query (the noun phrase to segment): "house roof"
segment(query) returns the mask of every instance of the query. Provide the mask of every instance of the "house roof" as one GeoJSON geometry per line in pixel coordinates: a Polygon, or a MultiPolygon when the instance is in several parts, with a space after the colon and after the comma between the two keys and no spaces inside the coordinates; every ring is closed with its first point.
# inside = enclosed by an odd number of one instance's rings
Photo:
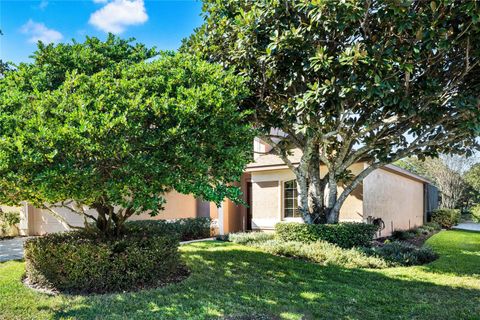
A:
{"type": "Polygon", "coordinates": [[[412,179],[415,180],[425,183],[429,184],[433,184],[431,181],[425,178],[410,171],[397,166],[392,164],[389,164],[382,167],[382,169],[399,174],[412,179]]]}
{"type": "MultiPolygon", "coordinates": [[[[280,157],[272,151],[271,152],[259,155],[255,159],[255,161],[247,165],[246,172],[252,172],[274,170],[284,169],[288,169],[288,167],[280,157]]],[[[388,164],[381,168],[382,169],[405,177],[416,181],[428,184],[434,184],[426,178],[392,164],[388,164]]],[[[292,149],[292,154],[288,157],[292,164],[297,165],[299,164],[302,154],[301,149],[292,149]]]]}

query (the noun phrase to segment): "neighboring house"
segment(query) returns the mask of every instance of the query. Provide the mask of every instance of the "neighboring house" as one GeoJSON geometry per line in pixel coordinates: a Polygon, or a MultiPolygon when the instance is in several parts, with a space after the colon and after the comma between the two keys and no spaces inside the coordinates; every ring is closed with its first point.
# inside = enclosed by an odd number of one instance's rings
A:
{"type": "MultiPolygon", "coordinates": [[[[154,218],[146,214],[131,217],[132,220],[149,219],[170,219],[205,216],[210,217],[216,222],[220,234],[249,230],[273,230],[276,223],[283,221],[302,221],[296,205],[297,190],[294,174],[279,157],[271,152],[271,147],[256,138],[254,145],[254,150],[263,154],[254,156],[254,162],[248,165],[239,184],[244,194],[244,200],[249,206],[237,205],[227,200],[218,208],[213,204],[196,199],[192,196],[172,192],[167,195],[167,202],[164,211],[154,218]]],[[[373,218],[381,218],[386,226],[378,236],[388,236],[395,230],[403,230],[422,225],[426,219],[427,213],[437,207],[430,194],[436,190],[426,179],[393,165],[389,165],[376,170],[366,177],[361,185],[347,198],[340,212],[340,221],[366,222],[373,218]]],[[[22,221],[20,225],[20,233],[27,235],[35,235],[68,230],[46,211],[26,205],[22,209],[22,221]]],[[[61,212],[71,224],[82,225],[83,221],[81,217],[68,212],[61,212]]],[[[348,168],[356,175],[367,166],[368,162],[359,162],[348,168]]],[[[293,150],[290,160],[294,163],[298,163],[301,156],[300,150],[293,150]]],[[[326,167],[321,166],[320,172],[326,173],[326,167]]]]}

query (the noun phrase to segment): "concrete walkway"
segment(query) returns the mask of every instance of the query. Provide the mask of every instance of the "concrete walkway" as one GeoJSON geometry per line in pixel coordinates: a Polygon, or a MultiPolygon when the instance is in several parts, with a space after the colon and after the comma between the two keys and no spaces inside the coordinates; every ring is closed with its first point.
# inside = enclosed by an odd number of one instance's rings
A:
{"type": "Polygon", "coordinates": [[[0,262],[3,262],[11,260],[23,259],[23,246],[24,242],[29,238],[27,237],[19,237],[5,240],[0,240],[0,262]]]}
{"type": "Polygon", "coordinates": [[[456,226],[453,227],[453,229],[462,230],[472,231],[476,231],[480,232],[480,223],[466,222],[465,223],[461,223],[456,226]]]}

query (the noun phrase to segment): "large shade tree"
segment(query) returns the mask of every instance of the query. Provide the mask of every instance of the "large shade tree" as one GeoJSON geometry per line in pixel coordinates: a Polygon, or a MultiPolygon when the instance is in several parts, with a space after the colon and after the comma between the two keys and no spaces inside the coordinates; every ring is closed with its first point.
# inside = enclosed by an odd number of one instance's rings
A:
{"type": "Polygon", "coordinates": [[[480,115],[480,7],[476,1],[385,1],[363,0],[339,1],[301,0],[289,1],[267,0],[204,0],[204,24],[183,44],[183,50],[197,53],[209,61],[217,62],[241,75],[248,76],[251,93],[245,105],[252,110],[262,139],[269,143],[296,175],[299,194],[299,207],[306,223],[338,222],[340,208],[350,193],[375,169],[409,155],[436,156],[440,153],[458,153],[468,155],[476,145],[474,137],[478,134],[480,115]],[[350,174],[349,167],[359,161],[368,161],[369,166],[355,177],[350,174]],[[303,154],[299,164],[292,163],[288,156],[293,148],[299,148],[303,154]],[[320,164],[324,164],[329,171],[325,176],[319,172],[320,164]],[[336,187],[340,182],[345,185],[340,194],[336,187]],[[273,129],[281,129],[282,134],[272,135],[273,129]]]}
{"type": "Polygon", "coordinates": [[[251,127],[245,120],[245,114],[238,111],[238,103],[247,95],[243,80],[222,68],[189,55],[164,53],[151,60],[157,53],[153,50],[110,36],[105,43],[92,37],[83,43],[40,46],[35,54],[33,63],[23,64],[0,80],[0,203],[17,204],[24,200],[49,211],[60,219],[59,209],[68,210],[82,215],[95,223],[86,225],[105,235],[121,235],[125,220],[137,213],[148,212],[155,216],[162,210],[166,193],[172,190],[220,203],[225,197],[239,201],[239,191],[230,182],[238,180],[251,153],[251,127]]]}

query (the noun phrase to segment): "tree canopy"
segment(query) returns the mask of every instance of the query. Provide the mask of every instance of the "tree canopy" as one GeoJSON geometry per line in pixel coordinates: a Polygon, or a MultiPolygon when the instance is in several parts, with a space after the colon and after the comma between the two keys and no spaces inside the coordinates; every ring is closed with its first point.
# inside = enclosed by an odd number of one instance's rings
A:
{"type": "Polygon", "coordinates": [[[262,132],[261,138],[270,145],[296,175],[299,192],[299,207],[306,222],[338,222],[340,208],[347,197],[372,170],[410,155],[435,157],[442,153],[470,154],[477,146],[480,118],[480,7],[476,1],[384,1],[362,0],[350,1],[204,0],[204,24],[183,45],[182,50],[198,54],[204,59],[221,64],[248,78],[251,93],[244,104],[252,110],[256,125],[262,132]],[[352,179],[348,168],[357,161],[367,161],[370,165],[352,179]],[[288,155],[292,148],[299,148],[304,153],[299,164],[291,163],[288,155]],[[328,175],[319,175],[320,162],[328,167],[328,175]],[[344,184],[344,190],[337,195],[337,188],[327,188],[340,183],[344,184]],[[271,135],[272,128],[280,129],[283,134],[271,135]]]}
{"type": "Polygon", "coordinates": [[[245,113],[237,112],[239,103],[247,94],[243,80],[220,67],[186,54],[161,53],[154,61],[144,61],[158,54],[154,50],[111,36],[104,42],[92,37],[83,43],[51,45],[45,46],[40,44],[33,63],[23,64],[0,80],[0,202],[15,204],[25,201],[49,210],[55,215],[60,207],[88,216],[103,234],[119,234],[124,221],[131,215],[146,211],[154,215],[160,212],[165,201],[165,193],[174,190],[219,203],[226,197],[238,202],[239,190],[229,184],[239,179],[251,153],[251,127],[245,120],[245,113]],[[97,216],[86,213],[86,207],[97,210],[97,216]]]}

